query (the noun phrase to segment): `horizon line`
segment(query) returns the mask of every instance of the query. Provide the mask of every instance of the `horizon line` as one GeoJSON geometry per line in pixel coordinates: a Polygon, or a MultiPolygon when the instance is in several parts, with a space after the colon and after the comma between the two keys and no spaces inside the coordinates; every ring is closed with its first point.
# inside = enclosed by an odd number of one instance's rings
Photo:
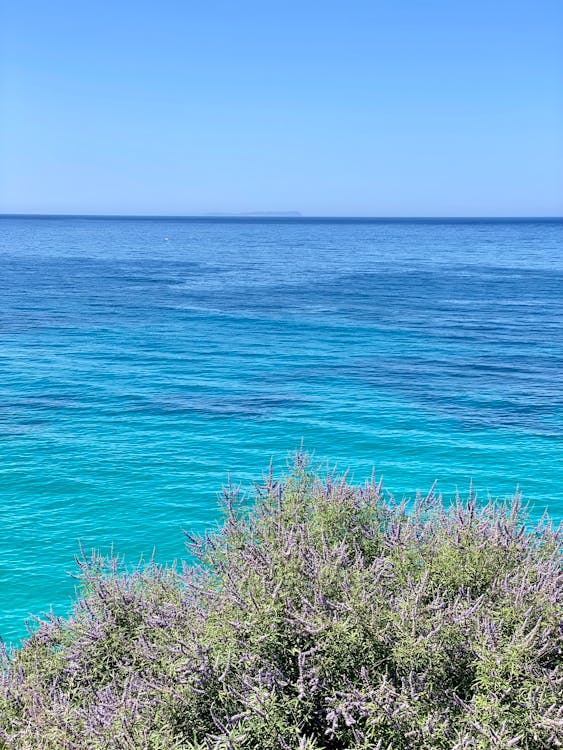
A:
{"type": "Polygon", "coordinates": [[[87,213],[4,212],[0,212],[0,218],[70,218],[93,219],[164,219],[213,221],[218,220],[251,221],[278,220],[289,222],[297,222],[305,220],[339,220],[390,221],[413,220],[451,220],[455,221],[470,220],[503,220],[507,221],[556,220],[563,220],[563,215],[429,215],[310,215],[293,212],[261,212],[234,214],[228,213],[186,214],[149,214],[87,213]]]}

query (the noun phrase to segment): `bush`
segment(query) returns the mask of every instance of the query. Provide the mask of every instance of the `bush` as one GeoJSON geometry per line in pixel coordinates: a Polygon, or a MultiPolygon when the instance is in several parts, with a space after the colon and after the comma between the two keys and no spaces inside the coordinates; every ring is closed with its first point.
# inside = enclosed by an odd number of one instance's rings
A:
{"type": "Polygon", "coordinates": [[[563,741],[561,654],[561,608],[560,535],[545,518],[535,529],[528,528],[518,497],[511,504],[479,506],[473,497],[446,507],[432,492],[408,504],[384,495],[379,484],[356,487],[330,476],[321,483],[304,454],[297,454],[290,475],[279,483],[269,474],[250,514],[234,489],[225,490],[225,521],[221,532],[188,542],[199,562],[179,570],[152,565],[127,573],[116,559],[80,558],[82,593],[69,619],[46,618],[19,649],[5,655],[0,694],[0,748],[54,749],[241,750],[359,750],[555,748],[563,741]]]}

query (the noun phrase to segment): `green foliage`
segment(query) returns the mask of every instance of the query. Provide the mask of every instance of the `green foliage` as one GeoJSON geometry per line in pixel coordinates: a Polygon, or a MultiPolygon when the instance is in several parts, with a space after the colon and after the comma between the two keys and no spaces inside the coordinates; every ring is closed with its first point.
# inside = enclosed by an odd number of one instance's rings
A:
{"type": "Polygon", "coordinates": [[[518,498],[512,504],[479,506],[473,497],[447,508],[433,493],[410,504],[397,503],[373,483],[358,488],[330,477],[321,483],[304,454],[297,454],[291,475],[279,483],[268,475],[250,514],[231,487],[225,493],[225,522],[221,532],[189,543],[200,563],[180,570],[149,566],[127,573],[116,559],[80,558],[83,592],[69,619],[45,619],[19,650],[4,655],[0,691],[0,750],[71,750],[117,748],[204,750],[484,750],[488,749],[547,750],[563,743],[560,533],[546,522],[529,529],[518,498]]]}

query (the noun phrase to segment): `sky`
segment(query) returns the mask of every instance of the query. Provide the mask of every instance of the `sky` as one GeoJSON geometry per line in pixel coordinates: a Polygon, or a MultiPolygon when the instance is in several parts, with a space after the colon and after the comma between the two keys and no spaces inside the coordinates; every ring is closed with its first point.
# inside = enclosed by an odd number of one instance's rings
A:
{"type": "Polygon", "coordinates": [[[86,2],[71,0],[4,0],[0,16],[0,212],[21,213],[194,215],[262,211],[295,211],[314,216],[558,216],[563,215],[563,3],[559,0],[386,0],[309,1],[121,0],[86,2]]]}

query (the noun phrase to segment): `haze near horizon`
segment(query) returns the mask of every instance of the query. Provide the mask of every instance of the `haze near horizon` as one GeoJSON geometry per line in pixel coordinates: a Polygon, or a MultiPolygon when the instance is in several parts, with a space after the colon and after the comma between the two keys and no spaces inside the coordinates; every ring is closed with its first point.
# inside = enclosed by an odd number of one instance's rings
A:
{"type": "Polygon", "coordinates": [[[353,1],[344,8],[337,3],[303,5],[292,1],[273,7],[258,3],[189,5],[178,2],[78,5],[62,0],[45,5],[37,0],[7,1],[2,11],[2,115],[0,129],[0,211],[10,213],[191,215],[299,212],[306,216],[561,216],[563,180],[563,5],[551,0],[464,4],[435,0],[419,3],[353,1]]]}

